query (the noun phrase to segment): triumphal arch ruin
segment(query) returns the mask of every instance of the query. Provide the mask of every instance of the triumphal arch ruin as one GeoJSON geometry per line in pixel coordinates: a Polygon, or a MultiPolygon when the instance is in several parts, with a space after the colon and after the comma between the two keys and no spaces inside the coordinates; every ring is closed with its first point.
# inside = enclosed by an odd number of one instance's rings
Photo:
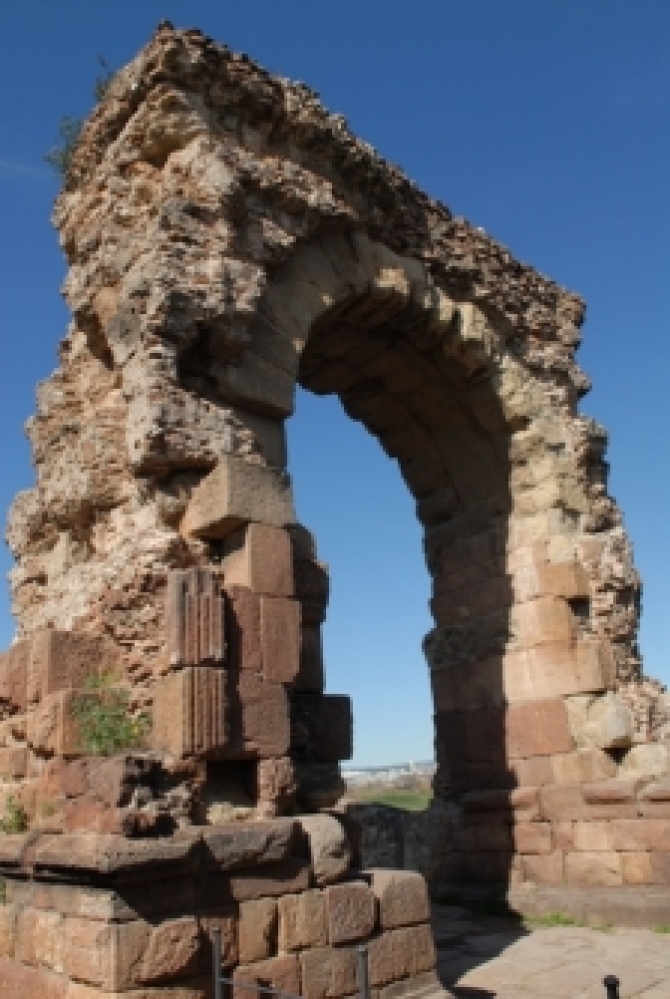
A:
{"type": "Polygon", "coordinates": [[[369,941],[372,986],[390,997],[431,978],[434,966],[425,884],[418,873],[361,870],[361,831],[344,805],[339,765],[353,751],[350,699],[325,693],[321,638],[330,582],[311,533],[295,519],[284,434],[297,383],[316,394],[334,393],[396,463],[416,502],[433,589],[434,628],[423,640],[434,696],[437,773],[419,866],[433,885],[484,884],[551,899],[552,910],[588,904],[667,923],[670,872],[670,775],[666,702],[659,684],[643,680],[636,644],[640,588],[619,509],[606,490],[605,431],[577,408],[589,382],[575,361],[584,304],[420,190],[324,108],[309,88],[280,79],[200,34],[163,24],[137,58],[118,73],[83,129],[54,213],[69,268],[65,291],[73,321],[59,348],[59,368],[39,387],[37,412],[28,425],[37,481],[12,504],[7,537],[17,562],[11,579],[18,638],[0,662],[2,796],[29,827],[0,836],[0,867],[7,879],[7,903],[1,908],[4,995],[95,996],[204,996],[209,930],[222,927],[226,963],[238,976],[321,997],[355,993],[354,944],[369,941]],[[105,689],[111,678],[126,691],[130,715],[149,720],[144,745],[93,756],[75,705],[105,689]]]}

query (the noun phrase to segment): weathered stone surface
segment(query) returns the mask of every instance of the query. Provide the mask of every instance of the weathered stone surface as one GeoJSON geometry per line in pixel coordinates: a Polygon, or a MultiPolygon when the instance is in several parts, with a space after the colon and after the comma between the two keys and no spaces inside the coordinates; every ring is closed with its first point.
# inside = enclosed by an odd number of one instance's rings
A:
{"type": "Polygon", "coordinates": [[[314,877],[317,885],[324,886],[341,880],[351,866],[351,852],[346,832],[341,822],[336,817],[329,815],[313,815],[311,816],[301,816],[299,820],[300,825],[307,838],[314,877]]]}
{"type": "Polygon", "coordinates": [[[277,900],[270,898],[263,898],[250,900],[242,903],[239,908],[238,940],[239,962],[243,964],[264,960],[272,956],[276,951],[278,919],[277,900]]]}
{"type": "Polygon", "coordinates": [[[197,920],[192,916],[185,916],[180,918],[167,920],[154,928],[151,932],[141,963],[137,977],[139,982],[144,983],[163,981],[186,976],[199,969],[201,952],[200,932],[197,920]]]}
{"type": "Polygon", "coordinates": [[[430,907],[426,882],[419,873],[379,870],[368,871],[371,877],[371,888],[378,902],[380,927],[384,930],[425,922],[430,919],[430,907]]]}
{"type": "Polygon", "coordinates": [[[410,978],[435,969],[436,955],[430,925],[422,924],[389,931],[375,938],[368,943],[368,963],[370,984],[374,987],[382,986],[399,979],[410,978]]]}
{"type": "Polygon", "coordinates": [[[152,739],[154,748],[170,753],[179,758],[197,755],[225,749],[229,743],[226,713],[226,674],[224,670],[205,666],[194,666],[172,672],[158,679],[155,689],[154,716],[152,739]]]}
{"type": "Polygon", "coordinates": [[[319,947],[312,950],[305,950],[300,955],[303,995],[308,999],[331,999],[338,996],[354,995],[358,987],[357,972],[357,953],[354,947],[319,947]]]}
{"type": "Polygon", "coordinates": [[[252,670],[243,670],[238,673],[228,673],[227,692],[229,708],[230,739],[227,754],[234,758],[239,756],[282,757],[288,753],[290,742],[290,726],[288,697],[284,687],[276,683],[266,683],[252,670]]]}
{"type": "Polygon", "coordinates": [[[225,651],[224,616],[223,602],[217,580],[211,572],[201,569],[173,570],[168,573],[168,579],[166,603],[167,659],[171,666],[196,666],[203,662],[222,663],[225,651]]]}
{"type": "Polygon", "coordinates": [[[268,682],[291,684],[298,678],[300,667],[300,605],[298,601],[281,597],[262,596],[260,605],[262,661],[264,679],[268,682]]]}
{"type": "Polygon", "coordinates": [[[627,778],[656,778],[670,775],[670,745],[662,743],[651,743],[644,745],[633,746],[626,754],[621,765],[621,776],[627,778]]]}
{"type": "Polygon", "coordinates": [[[294,596],[293,558],[291,540],[287,531],[261,523],[250,523],[246,528],[235,533],[226,539],[221,567],[223,571],[226,589],[235,586],[245,587],[258,594],[285,597],[294,596]]]}
{"type": "MultiPolygon", "coordinates": [[[[177,789],[167,817],[187,822],[189,783],[225,764],[258,767],[259,813],[332,804],[343,788],[337,762],[352,754],[351,708],[346,698],[324,697],[320,640],[329,580],[309,535],[295,524],[283,429],[297,383],[316,392],[337,392],[346,411],[376,436],[401,469],[424,527],[436,625],[425,641],[436,705],[437,798],[449,803],[466,791],[541,788],[532,805],[469,812],[479,848],[463,850],[466,876],[511,873],[504,841],[516,821],[518,843],[542,851],[558,841],[558,823],[662,816],[665,799],[592,797],[581,786],[614,777],[618,750],[636,746],[616,774],[658,776],[670,711],[658,685],[642,680],[636,642],[640,586],[618,509],[606,492],[605,431],[576,408],[587,383],[574,358],[584,308],[580,300],[512,258],[508,251],[425,195],[325,110],[307,89],[276,79],[195,31],[177,31],[165,22],[133,63],[119,72],[83,130],[54,214],[70,267],[64,291],[74,319],[60,349],[58,370],[39,388],[36,417],[28,424],[37,482],[12,504],[7,536],[17,564],[11,578],[19,641],[0,658],[0,764],[24,782],[17,793],[32,817],[45,802],[46,756],[77,756],[81,748],[72,720],[72,692],[93,671],[114,660],[133,710],[154,710],[154,744],[170,758],[177,789]]],[[[189,871],[193,857],[161,844],[141,861],[65,835],[62,841],[2,846],[10,864],[124,876],[144,864],[189,871]]],[[[63,793],[57,821],[106,828],[121,807],[104,796],[63,793]]],[[[522,872],[540,880],[564,875],[561,850],[527,855],[522,872]]],[[[254,878],[220,873],[201,891],[248,898],[254,878]]],[[[284,859],[266,887],[304,884],[306,875],[284,859]]],[[[664,859],[649,865],[665,879],[664,859]]]]}
{"type": "Polygon", "coordinates": [[[180,528],[185,535],[214,538],[225,537],[243,525],[251,521],[278,527],[293,524],[295,520],[289,482],[285,474],[258,464],[254,464],[231,455],[222,455],[215,470],[205,477],[195,489],[185,512],[180,528]]]}
{"type": "Polygon", "coordinates": [[[0,957],[0,991],[4,999],[26,999],[30,996],[38,996],[42,999],[66,999],[68,991],[68,983],[64,976],[42,969],[27,967],[4,957],[0,957]]]}
{"type": "Polygon", "coordinates": [[[82,743],[77,723],[73,711],[79,693],[71,690],[61,690],[44,698],[28,716],[27,731],[27,740],[31,748],[48,755],[72,756],[82,753],[82,743]]]}
{"type": "Polygon", "coordinates": [[[262,669],[261,625],[260,612],[260,597],[247,588],[232,585],[227,591],[227,633],[229,637],[229,665],[233,670],[250,669],[258,671],[262,669]]]}
{"type": "Polygon", "coordinates": [[[328,942],[328,933],[324,894],[319,890],[311,890],[300,894],[285,896],[279,899],[279,949],[284,952],[325,946],[328,942]]]}
{"type": "Polygon", "coordinates": [[[325,891],[329,941],[331,945],[345,944],[366,938],[373,932],[376,921],[376,900],[369,886],[362,882],[351,881],[345,883],[330,885],[325,891]]]}
{"type": "Polygon", "coordinates": [[[297,956],[293,954],[275,956],[263,961],[238,966],[233,973],[233,999],[248,999],[249,992],[247,988],[235,987],[238,983],[248,985],[258,984],[265,987],[269,987],[294,996],[300,994],[300,967],[297,956]]]}
{"type": "Polygon", "coordinates": [[[37,633],[31,641],[27,670],[27,685],[28,701],[33,704],[58,691],[83,687],[89,677],[101,673],[118,674],[121,664],[120,651],[114,643],[103,637],[53,629],[46,629],[37,633]]]}
{"type": "Polygon", "coordinates": [[[0,701],[18,711],[25,711],[27,704],[28,667],[30,652],[30,643],[26,641],[19,641],[10,646],[6,651],[0,653],[0,701]]]}
{"type": "Polygon", "coordinates": [[[270,821],[243,822],[229,823],[218,827],[204,828],[202,832],[202,839],[206,849],[206,865],[222,870],[232,870],[280,862],[291,856],[296,842],[296,822],[291,819],[278,819],[270,821]]]}

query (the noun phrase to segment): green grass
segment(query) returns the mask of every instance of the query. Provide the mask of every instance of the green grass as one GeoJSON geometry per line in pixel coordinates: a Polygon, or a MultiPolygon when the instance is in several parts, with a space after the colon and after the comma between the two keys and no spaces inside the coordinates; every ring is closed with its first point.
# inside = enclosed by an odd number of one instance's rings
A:
{"type": "Polygon", "coordinates": [[[660,934],[670,934],[670,924],[664,924],[653,927],[653,932],[660,934]]]}
{"type": "Polygon", "coordinates": [[[356,801],[385,805],[409,811],[420,811],[426,809],[432,800],[432,795],[430,791],[396,790],[381,791],[372,788],[354,792],[351,797],[356,801]]]}
{"type": "Polygon", "coordinates": [[[588,924],[569,916],[558,912],[542,915],[525,917],[524,922],[530,926],[555,927],[563,927],[567,926],[572,927],[583,927],[588,924]]]}

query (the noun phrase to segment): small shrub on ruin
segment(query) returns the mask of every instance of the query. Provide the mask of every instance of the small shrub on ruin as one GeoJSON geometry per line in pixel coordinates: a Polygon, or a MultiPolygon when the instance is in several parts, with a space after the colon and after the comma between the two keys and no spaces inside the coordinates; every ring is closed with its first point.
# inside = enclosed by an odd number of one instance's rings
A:
{"type": "Polygon", "coordinates": [[[13,796],[9,796],[6,801],[4,814],[0,820],[0,831],[7,834],[15,834],[25,832],[28,827],[28,816],[22,806],[13,796]]]}
{"type": "Polygon", "coordinates": [[[139,748],[144,744],[150,725],[148,716],[144,714],[134,716],[130,713],[129,694],[126,688],[120,685],[114,674],[102,673],[89,678],[85,687],[74,701],[72,712],[77,723],[82,750],[91,755],[108,756],[125,750],[139,748]]]}
{"type": "MultiPolygon", "coordinates": [[[[74,152],[83,126],[83,119],[65,115],[61,119],[58,127],[60,138],[60,143],[52,148],[44,156],[44,160],[64,179],[69,170],[74,152]]],[[[102,71],[94,81],[93,92],[96,102],[100,102],[104,97],[113,78],[114,74],[106,60],[101,56],[97,57],[102,71]]]]}
{"type": "Polygon", "coordinates": [[[59,132],[61,140],[61,144],[53,147],[49,152],[45,154],[44,159],[59,175],[65,177],[69,169],[74,151],[83,125],[83,120],[69,116],[63,116],[59,123],[59,132]]]}

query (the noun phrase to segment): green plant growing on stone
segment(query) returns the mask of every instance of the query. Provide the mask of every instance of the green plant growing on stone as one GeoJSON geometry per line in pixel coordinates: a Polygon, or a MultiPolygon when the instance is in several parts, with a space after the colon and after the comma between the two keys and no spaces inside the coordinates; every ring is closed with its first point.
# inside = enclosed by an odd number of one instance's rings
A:
{"type": "Polygon", "coordinates": [[[144,714],[134,716],[130,713],[129,694],[113,673],[107,672],[89,677],[85,687],[74,700],[72,714],[77,723],[82,751],[92,755],[108,756],[121,751],[142,747],[150,725],[148,716],[144,714]]]}
{"type": "Polygon", "coordinates": [[[69,169],[83,123],[82,119],[64,115],[59,122],[59,133],[61,140],[61,144],[55,146],[45,154],[44,159],[59,175],[65,177],[69,169]]]}
{"type": "Polygon", "coordinates": [[[25,811],[21,805],[13,796],[9,796],[6,801],[4,814],[0,821],[0,831],[9,834],[15,834],[25,832],[28,827],[28,817],[25,811]]]}
{"type": "Polygon", "coordinates": [[[114,74],[109,64],[103,56],[98,55],[98,62],[102,71],[95,79],[93,91],[96,102],[102,101],[106,93],[113,78],[114,74]]]}
{"type": "MultiPolygon", "coordinates": [[[[60,143],[51,148],[44,156],[44,160],[63,178],[67,175],[78,140],[83,126],[84,119],[66,115],[61,118],[58,127],[60,143]]],[[[98,75],[94,82],[93,92],[96,102],[102,101],[114,75],[108,63],[102,56],[98,56],[98,61],[102,69],[102,73],[98,75]]]]}

